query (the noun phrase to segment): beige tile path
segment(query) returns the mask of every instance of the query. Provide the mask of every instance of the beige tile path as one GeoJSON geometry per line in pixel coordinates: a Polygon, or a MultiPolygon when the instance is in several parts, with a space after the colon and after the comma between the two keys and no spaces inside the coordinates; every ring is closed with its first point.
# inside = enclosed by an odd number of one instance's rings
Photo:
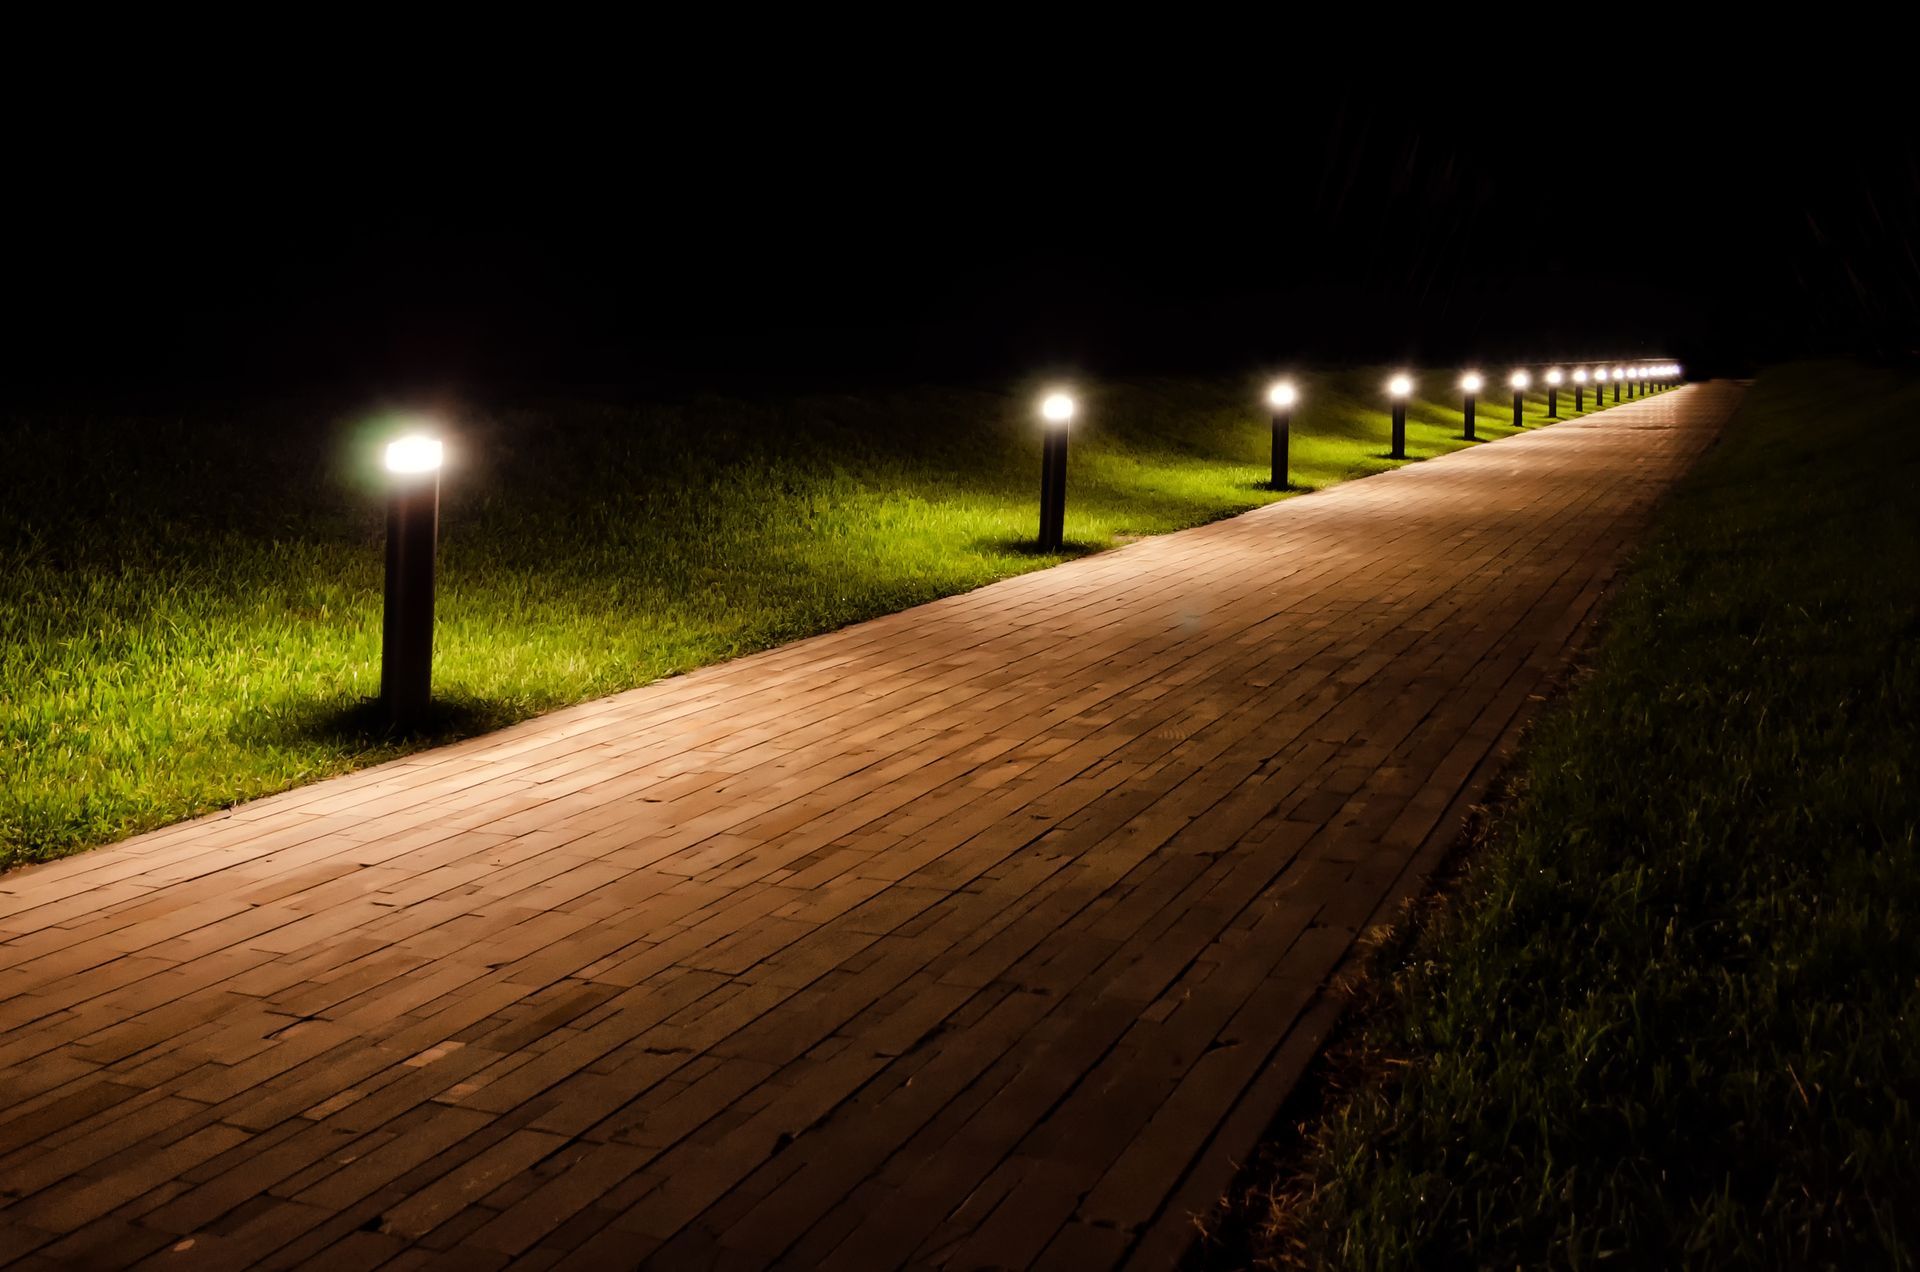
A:
{"type": "Polygon", "coordinates": [[[1740,390],[1719,383],[1689,388],[976,591],[0,879],[0,1263],[176,1267],[816,1266],[829,1268],[1168,1265],[1312,1054],[1336,1009],[1327,978],[1435,864],[1578,640],[1651,505],[1719,431],[1740,390]]]}

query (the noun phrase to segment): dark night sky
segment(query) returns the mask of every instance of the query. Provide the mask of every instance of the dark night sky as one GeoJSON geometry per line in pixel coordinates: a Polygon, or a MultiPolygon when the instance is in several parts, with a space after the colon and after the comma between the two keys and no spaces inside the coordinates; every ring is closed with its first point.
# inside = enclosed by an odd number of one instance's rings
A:
{"type": "Polygon", "coordinates": [[[1546,92],[1506,107],[1493,74],[1476,93],[1386,93],[1351,78],[1274,86],[1228,73],[1145,74],[1139,61],[1055,74],[1044,64],[878,79],[822,68],[774,77],[647,74],[576,90],[564,73],[434,80],[387,92],[273,93],[262,75],[243,86],[199,79],[73,111],[31,110],[14,158],[6,273],[10,381],[18,392],[185,395],[213,390],[515,386],[715,387],[998,376],[1065,366],[1092,372],[1237,369],[1288,361],[1674,355],[1709,370],[1826,348],[1898,354],[1920,343],[1920,177],[1905,103],[1827,93],[1753,95],[1740,65],[1676,91],[1648,66],[1622,68],[1616,93],[1546,92]]]}

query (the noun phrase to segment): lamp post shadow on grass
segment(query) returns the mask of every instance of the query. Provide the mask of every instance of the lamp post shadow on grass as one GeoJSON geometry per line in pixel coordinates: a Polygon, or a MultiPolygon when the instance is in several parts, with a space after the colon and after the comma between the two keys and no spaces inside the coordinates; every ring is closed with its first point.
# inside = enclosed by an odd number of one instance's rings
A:
{"type": "Polygon", "coordinates": [[[970,542],[969,547],[984,554],[999,554],[1040,559],[1071,559],[1099,552],[1107,545],[1081,540],[1064,539],[1057,548],[1043,547],[1034,536],[1014,536],[979,538],[970,542]]]}
{"type": "Polygon", "coordinates": [[[262,742],[319,742],[365,749],[400,743],[442,744],[511,725],[538,713],[538,708],[517,709],[507,702],[456,694],[431,699],[406,727],[395,725],[388,702],[379,696],[313,704],[280,717],[262,742]]]}

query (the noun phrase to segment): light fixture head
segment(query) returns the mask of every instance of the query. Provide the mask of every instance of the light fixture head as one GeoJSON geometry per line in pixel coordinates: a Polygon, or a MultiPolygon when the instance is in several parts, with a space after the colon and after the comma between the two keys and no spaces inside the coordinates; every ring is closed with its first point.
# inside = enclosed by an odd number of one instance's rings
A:
{"type": "Polygon", "coordinates": [[[388,472],[399,474],[416,474],[436,471],[442,466],[443,448],[440,439],[420,434],[408,434],[389,443],[384,451],[384,465],[388,472]]]}
{"type": "Polygon", "coordinates": [[[1041,403],[1041,415],[1047,422],[1055,424],[1064,424],[1071,421],[1076,413],[1077,403],[1070,394],[1063,392],[1054,392],[1047,395],[1041,403]]]}
{"type": "Polygon", "coordinates": [[[1282,380],[1274,382],[1269,388],[1266,395],[1269,405],[1277,409],[1291,408],[1298,398],[1295,386],[1291,381],[1282,380]]]}
{"type": "Polygon", "coordinates": [[[1558,386],[1564,379],[1562,371],[1556,368],[1548,370],[1545,374],[1545,381],[1550,385],[1558,386]]]}
{"type": "Polygon", "coordinates": [[[1584,384],[1588,379],[1588,372],[1583,368],[1578,368],[1573,371],[1572,376],[1573,381],[1577,384],[1584,384]]]}
{"type": "Polygon", "coordinates": [[[1396,374],[1390,380],[1387,386],[1389,394],[1395,398],[1404,398],[1410,395],[1413,385],[1411,377],[1405,374],[1396,374]]]}
{"type": "Polygon", "coordinates": [[[1468,394],[1478,393],[1484,385],[1484,379],[1479,373],[1470,371],[1464,374],[1460,382],[1461,389],[1468,394]]]}
{"type": "Polygon", "coordinates": [[[1516,370],[1510,376],[1509,382],[1511,387],[1517,390],[1524,390],[1530,385],[1530,375],[1525,370],[1516,370]]]}
{"type": "Polygon", "coordinates": [[[1621,380],[1626,378],[1626,372],[1624,368],[1619,367],[1615,367],[1612,371],[1611,375],[1614,380],[1621,380]]]}

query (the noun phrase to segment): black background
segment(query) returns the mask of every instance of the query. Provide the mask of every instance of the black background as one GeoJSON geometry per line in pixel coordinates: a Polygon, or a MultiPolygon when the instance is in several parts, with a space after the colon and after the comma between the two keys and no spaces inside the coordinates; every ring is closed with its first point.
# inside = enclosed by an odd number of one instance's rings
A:
{"type": "Polygon", "coordinates": [[[381,60],[350,39],[333,61],[68,68],[9,90],[15,133],[6,210],[7,386],[19,396],[141,395],[161,402],[229,392],[585,389],[641,392],[991,378],[1062,369],[1102,374],[1227,370],[1310,362],[1675,356],[1697,373],[1743,372],[1782,356],[1838,351],[1902,358],[1920,341],[1920,174],[1905,94],[1869,75],[1790,81],[1741,61],[1599,41],[1535,84],[1536,56],[1479,54],[1479,61],[1317,72],[1304,50],[1218,68],[1197,55],[1242,39],[1227,31],[1175,48],[985,59],[916,34],[910,59],[859,54],[828,64],[774,51],[735,61],[715,42],[588,57],[603,40],[574,31],[522,49],[381,60]]]}

